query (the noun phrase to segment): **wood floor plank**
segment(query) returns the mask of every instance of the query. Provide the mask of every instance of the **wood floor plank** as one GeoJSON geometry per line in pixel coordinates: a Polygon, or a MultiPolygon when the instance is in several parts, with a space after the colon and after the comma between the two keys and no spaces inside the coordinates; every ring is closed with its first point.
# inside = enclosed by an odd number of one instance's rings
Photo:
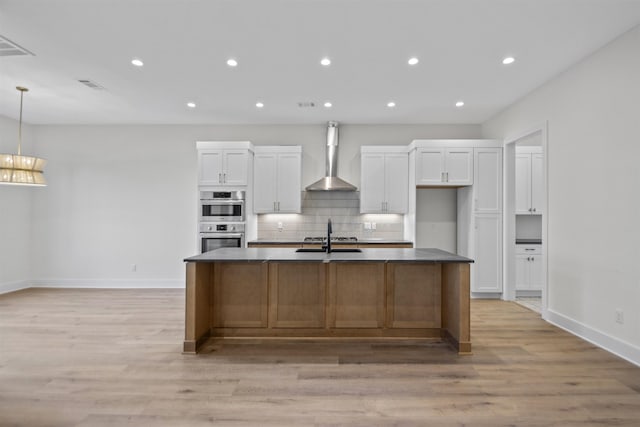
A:
{"type": "Polygon", "coordinates": [[[459,357],[446,343],[433,339],[241,339],[209,340],[199,356],[181,354],[184,329],[184,290],[30,289],[0,296],[0,426],[312,426],[428,426],[639,426],[640,414],[640,368],[542,321],[535,313],[512,302],[473,300],[471,306],[471,333],[475,354],[459,357]]]}

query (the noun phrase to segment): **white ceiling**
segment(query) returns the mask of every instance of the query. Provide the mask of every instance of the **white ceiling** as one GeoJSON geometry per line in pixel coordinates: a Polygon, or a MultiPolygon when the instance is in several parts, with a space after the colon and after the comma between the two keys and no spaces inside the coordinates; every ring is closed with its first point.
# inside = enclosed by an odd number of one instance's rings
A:
{"type": "Polygon", "coordinates": [[[349,123],[480,123],[640,22],[640,0],[0,0],[0,34],[36,55],[0,57],[0,115],[17,119],[19,106],[18,84],[29,88],[24,101],[24,122],[35,124],[104,124],[127,123],[217,124],[273,123],[278,124],[319,123],[332,120],[349,123]],[[76,80],[89,79],[105,87],[99,91],[85,87],[76,80]],[[517,58],[515,63],[505,67],[500,61],[509,54],[517,58]],[[298,108],[300,100],[318,103],[315,108],[298,108]],[[230,56],[240,61],[235,70],[225,64],[230,56]],[[319,62],[326,55],[333,60],[331,67],[322,67],[319,62]],[[146,64],[140,69],[129,63],[136,56],[146,64]],[[421,59],[418,65],[411,67],[406,62],[411,55],[421,59]],[[334,104],[329,111],[321,105],[328,99],[334,104]],[[467,103],[462,109],[453,106],[458,99],[467,103]],[[398,105],[393,110],[385,106],[391,99],[398,105]],[[189,100],[198,104],[194,110],[185,106],[189,100]],[[254,106],[259,99],[266,105],[262,110],[254,106]]]}

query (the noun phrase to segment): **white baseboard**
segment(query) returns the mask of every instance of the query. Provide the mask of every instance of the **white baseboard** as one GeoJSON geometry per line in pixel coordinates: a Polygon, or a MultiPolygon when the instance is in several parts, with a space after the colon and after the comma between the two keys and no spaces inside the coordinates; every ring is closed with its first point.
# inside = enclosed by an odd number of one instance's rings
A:
{"type": "Polygon", "coordinates": [[[547,319],[550,323],[575,335],[620,357],[640,367],[640,348],[601,332],[573,319],[548,309],[547,312],[547,319]]]}
{"type": "Polygon", "coordinates": [[[516,290],[516,297],[541,297],[542,291],[540,290],[516,290]]]}
{"type": "Polygon", "coordinates": [[[22,280],[20,281],[16,281],[0,283],[0,294],[12,292],[23,289],[26,289],[30,287],[30,282],[26,280],[22,280]]]}
{"type": "Polygon", "coordinates": [[[146,288],[150,289],[155,288],[185,288],[185,284],[184,280],[148,279],[129,280],[127,279],[39,279],[30,281],[31,287],[50,288],[110,288],[119,289],[130,288],[135,289],[146,288]]]}
{"type": "Polygon", "coordinates": [[[495,293],[475,292],[471,292],[470,298],[475,299],[501,299],[502,297],[502,293],[495,293]]]}

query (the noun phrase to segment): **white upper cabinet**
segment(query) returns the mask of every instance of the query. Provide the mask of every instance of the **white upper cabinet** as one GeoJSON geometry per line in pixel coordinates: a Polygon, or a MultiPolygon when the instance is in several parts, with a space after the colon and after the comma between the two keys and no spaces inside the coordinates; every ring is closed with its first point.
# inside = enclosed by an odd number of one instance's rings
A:
{"type": "Polygon", "coordinates": [[[408,154],[405,147],[362,146],[361,151],[361,168],[360,209],[361,213],[394,213],[403,214],[407,212],[408,204],[408,154]]]}
{"type": "Polygon", "coordinates": [[[198,175],[199,185],[204,186],[246,186],[248,182],[249,155],[251,144],[245,141],[237,142],[201,141],[197,142],[198,160],[198,175]],[[231,148],[235,146],[243,148],[231,148]]]}
{"type": "Polygon", "coordinates": [[[474,201],[474,213],[498,213],[502,212],[502,148],[476,148],[474,158],[474,182],[473,187],[474,201]]]}
{"type": "Polygon", "coordinates": [[[465,186],[473,184],[473,148],[423,148],[417,148],[416,159],[416,185],[447,186],[465,186]]]}
{"type": "Polygon", "coordinates": [[[518,147],[516,153],[516,161],[515,165],[516,171],[516,214],[520,215],[523,214],[542,214],[544,210],[544,205],[543,154],[539,152],[527,152],[531,150],[539,151],[539,148],[531,147],[518,147]]]}
{"type": "Polygon", "coordinates": [[[222,158],[222,169],[223,185],[234,186],[242,186],[247,185],[248,179],[248,150],[224,150],[222,158]]]}
{"type": "Polygon", "coordinates": [[[543,155],[539,153],[533,153],[531,156],[531,204],[534,214],[542,214],[544,211],[544,187],[543,164],[543,155]]]}
{"type": "Polygon", "coordinates": [[[254,169],[254,213],[301,213],[301,146],[260,146],[255,148],[254,169]]]}

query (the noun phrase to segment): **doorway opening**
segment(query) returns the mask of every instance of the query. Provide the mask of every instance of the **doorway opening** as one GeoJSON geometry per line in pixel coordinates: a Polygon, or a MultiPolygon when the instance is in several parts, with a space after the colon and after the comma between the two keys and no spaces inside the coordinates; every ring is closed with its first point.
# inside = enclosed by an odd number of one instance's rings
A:
{"type": "Polygon", "coordinates": [[[505,214],[504,229],[504,299],[514,301],[538,313],[546,319],[547,297],[547,250],[548,246],[547,229],[547,129],[546,123],[505,141],[504,154],[504,168],[505,172],[504,187],[504,210],[505,214]]]}

